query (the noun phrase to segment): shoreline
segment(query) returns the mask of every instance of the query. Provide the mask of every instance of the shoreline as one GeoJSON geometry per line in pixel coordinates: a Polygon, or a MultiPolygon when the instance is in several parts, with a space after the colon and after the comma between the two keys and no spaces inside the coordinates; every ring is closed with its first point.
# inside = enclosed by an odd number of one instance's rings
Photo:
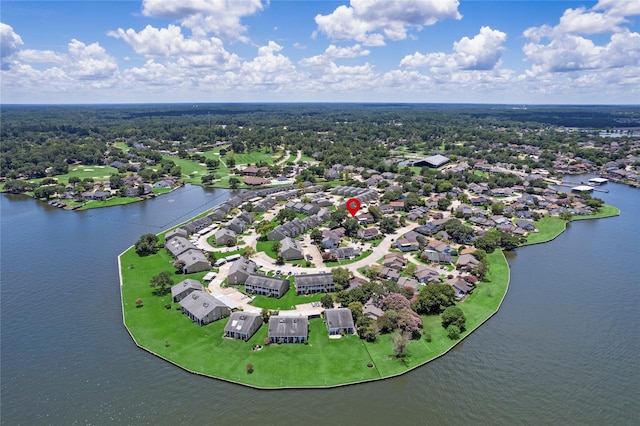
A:
{"type": "MultiPolygon", "coordinates": [[[[297,368],[293,366],[279,380],[275,377],[262,380],[252,380],[257,373],[242,375],[233,369],[234,362],[230,362],[228,368],[211,368],[204,364],[209,360],[240,358],[240,363],[249,362],[262,369],[261,360],[254,354],[246,354],[246,350],[258,342],[266,332],[258,333],[248,341],[226,342],[221,333],[224,321],[218,321],[203,327],[195,327],[180,311],[178,316],[169,319],[164,313],[176,313],[175,304],[167,303],[165,297],[151,296],[147,276],[135,289],[127,288],[128,273],[122,266],[122,259],[129,256],[141,263],[147,262],[161,266],[164,255],[158,254],[144,258],[138,258],[132,245],[118,256],[123,323],[136,346],[190,373],[262,390],[291,389],[333,388],[394,378],[410,372],[449,353],[456,346],[498,313],[506,297],[510,283],[510,269],[502,249],[489,255],[492,259],[487,282],[483,281],[461,306],[467,312],[471,311],[476,317],[469,329],[462,333],[460,340],[444,340],[438,335],[444,333],[439,324],[434,327],[433,323],[438,320],[440,316],[423,316],[423,321],[432,325],[428,330],[425,326],[424,333],[434,334],[434,343],[426,344],[424,337],[410,341],[408,353],[413,349],[423,352],[414,354],[402,361],[395,359],[390,361],[380,354],[380,349],[384,350],[395,333],[383,335],[376,343],[368,343],[353,335],[341,340],[348,342],[337,345],[348,349],[347,354],[354,350],[361,358],[364,354],[375,368],[368,368],[368,378],[363,371],[360,379],[346,365],[343,371],[349,371],[345,381],[333,378],[330,384],[323,375],[297,383],[291,372],[297,368]],[[145,330],[143,325],[135,323],[131,316],[143,312],[153,325],[160,317],[163,321],[170,321],[173,328],[173,334],[164,335],[162,330],[145,330]],[[499,286],[499,302],[484,310],[480,303],[474,304],[473,300],[487,296],[495,286],[499,286]],[[184,354],[180,349],[173,350],[174,340],[189,342],[199,340],[207,350],[203,352],[201,348],[188,348],[184,354]],[[139,308],[131,307],[127,300],[133,303],[133,292],[146,290],[145,300],[150,306],[139,308]],[[439,344],[439,348],[430,352],[423,347],[439,344]],[[203,359],[191,355],[192,349],[196,352],[200,351],[203,359]],[[183,331],[187,338],[180,340],[183,331]],[[164,309],[167,304],[172,308],[164,309]],[[176,335],[175,329],[181,330],[176,335]],[[370,349],[377,349],[373,354],[370,349]],[[237,347],[229,350],[229,346],[237,347]]],[[[310,330],[314,330],[309,345],[271,345],[270,352],[286,352],[273,355],[277,360],[288,355],[306,355],[315,361],[330,365],[331,351],[324,353],[313,348],[316,340],[325,338],[326,328],[322,319],[311,319],[310,330]]],[[[543,241],[523,244],[519,247],[552,241],[566,230],[568,222],[564,221],[563,226],[543,241]]],[[[583,217],[579,219],[595,219],[620,215],[619,209],[608,205],[607,215],[583,217]]],[[[356,362],[351,368],[360,368],[364,365],[356,362]]],[[[131,262],[133,269],[141,265],[131,262]]],[[[157,274],[158,268],[151,268],[157,274]]],[[[235,367],[239,365],[235,359],[235,367]]],[[[319,347],[326,343],[320,342],[319,347]]]]}

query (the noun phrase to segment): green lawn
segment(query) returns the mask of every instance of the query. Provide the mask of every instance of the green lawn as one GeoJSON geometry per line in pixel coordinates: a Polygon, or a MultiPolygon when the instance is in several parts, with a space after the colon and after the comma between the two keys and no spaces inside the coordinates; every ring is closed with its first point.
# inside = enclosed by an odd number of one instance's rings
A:
{"type": "Polygon", "coordinates": [[[280,153],[282,152],[270,153],[265,152],[265,148],[260,151],[245,153],[233,153],[231,154],[235,160],[237,165],[251,164],[255,164],[259,162],[264,162],[268,164],[273,164],[275,158],[282,154],[280,153]]]}
{"type": "MultiPolygon", "coordinates": [[[[535,222],[535,224],[539,232],[528,234],[526,243],[523,245],[529,245],[547,242],[552,240],[562,233],[566,228],[566,222],[558,217],[546,216],[535,222]]],[[[573,216],[571,220],[582,220],[604,218],[620,215],[620,210],[616,207],[605,204],[598,213],[590,215],[578,216],[573,216]]]]}
{"type": "MultiPolygon", "coordinates": [[[[162,270],[173,271],[172,259],[164,249],[156,255],[140,258],[131,247],[120,259],[123,282],[121,289],[125,324],[139,346],[189,371],[253,386],[270,388],[287,387],[311,387],[332,386],[382,378],[405,372],[445,353],[456,343],[446,337],[438,316],[424,317],[424,332],[431,334],[433,342],[426,342],[424,337],[409,344],[406,358],[399,360],[393,357],[392,335],[385,335],[376,343],[366,343],[355,336],[347,336],[340,339],[329,339],[323,319],[310,319],[309,345],[296,344],[268,345],[258,352],[250,349],[256,345],[262,345],[267,334],[267,327],[263,326],[248,342],[237,341],[221,338],[227,319],[221,320],[200,328],[177,309],[180,305],[171,303],[170,295],[160,297],[152,295],[149,281],[162,270]],[[246,374],[247,363],[253,364],[254,374],[246,374]],[[137,308],[134,301],[142,297],[143,307],[137,308]]],[[[491,270],[486,283],[479,283],[474,293],[461,306],[467,318],[467,330],[463,336],[479,325],[496,311],[506,291],[508,283],[508,267],[501,251],[487,255],[491,270]]],[[[296,304],[319,300],[323,295],[297,296],[292,288],[282,299],[256,297],[254,305],[270,309],[283,309],[296,304]]],[[[172,276],[175,284],[185,278],[201,279],[204,273],[172,276]]]]}
{"type": "Polygon", "coordinates": [[[190,160],[177,157],[168,156],[164,155],[163,159],[169,160],[180,166],[182,174],[182,180],[186,183],[201,185],[201,178],[202,176],[210,173],[206,166],[195,161],[190,160]]]}
{"type": "Polygon", "coordinates": [[[335,262],[324,262],[326,267],[331,267],[344,265],[349,264],[356,262],[365,257],[369,256],[372,252],[371,250],[366,250],[362,252],[361,252],[360,256],[357,257],[353,259],[341,260],[339,260],[335,262]]]}
{"type": "Polygon", "coordinates": [[[296,295],[295,289],[293,284],[294,282],[293,277],[289,278],[290,284],[290,289],[283,297],[279,298],[269,297],[257,295],[254,298],[251,305],[272,310],[286,310],[295,309],[294,306],[300,304],[320,301],[323,295],[322,293],[310,295],[296,295]]]}
{"type": "Polygon", "coordinates": [[[86,210],[96,208],[107,207],[111,206],[128,204],[142,200],[138,197],[114,197],[104,201],[100,201],[94,200],[85,202],[79,210],[86,210]]]}
{"type": "Polygon", "coordinates": [[[272,241],[266,240],[268,241],[257,241],[256,246],[256,251],[259,252],[263,252],[268,256],[274,259],[277,259],[278,255],[273,249],[273,247],[276,243],[276,241],[272,241]]]}
{"type": "MultiPolygon", "coordinates": [[[[109,177],[113,174],[118,174],[118,169],[108,166],[80,165],[74,165],[69,167],[69,173],[53,176],[60,184],[67,185],[70,177],[77,177],[82,180],[86,178],[91,178],[95,181],[100,181],[109,180],[109,177]]],[[[33,179],[28,182],[35,182],[39,183],[42,179],[33,179]]]]}

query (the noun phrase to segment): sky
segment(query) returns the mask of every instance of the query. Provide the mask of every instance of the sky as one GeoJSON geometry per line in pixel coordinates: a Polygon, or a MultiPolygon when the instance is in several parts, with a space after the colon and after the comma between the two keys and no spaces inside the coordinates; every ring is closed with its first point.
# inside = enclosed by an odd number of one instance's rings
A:
{"type": "Polygon", "coordinates": [[[384,102],[542,104],[640,104],[640,0],[561,1],[487,0],[345,0],[341,1],[269,0],[175,0],[47,1],[3,0],[0,4],[0,103],[5,104],[288,102],[384,102]]]}

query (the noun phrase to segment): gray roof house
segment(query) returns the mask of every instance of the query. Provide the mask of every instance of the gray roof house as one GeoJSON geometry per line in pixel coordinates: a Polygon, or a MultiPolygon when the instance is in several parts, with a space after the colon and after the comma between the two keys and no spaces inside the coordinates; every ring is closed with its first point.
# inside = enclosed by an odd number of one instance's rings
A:
{"type": "Polygon", "coordinates": [[[221,228],[215,232],[215,243],[219,245],[227,245],[230,240],[232,241],[235,246],[237,239],[236,234],[233,230],[226,228],[221,228]]]}
{"type": "Polygon", "coordinates": [[[268,337],[272,343],[302,343],[308,339],[308,317],[286,317],[275,315],[269,318],[268,331],[268,337]]]}
{"type": "Polygon", "coordinates": [[[316,273],[318,274],[298,275],[294,276],[294,284],[297,294],[303,294],[325,292],[331,292],[335,291],[335,286],[333,280],[333,275],[330,273],[316,273]]]}
{"type": "Polygon", "coordinates": [[[249,275],[254,274],[257,269],[256,263],[244,257],[242,257],[233,262],[229,271],[227,280],[229,284],[233,285],[244,284],[249,276],[249,275]]]}
{"type": "Polygon", "coordinates": [[[192,292],[186,297],[179,302],[184,313],[195,322],[201,326],[227,316],[230,314],[230,308],[212,295],[204,291],[199,291],[197,290],[192,292]]]}
{"type": "Polygon", "coordinates": [[[224,329],[224,336],[227,337],[246,341],[250,339],[261,326],[263,323],[263,317],[258,313],[245,312],[241,311],[239,312],[233,312],[230,317],[224,329]]]}
{"type": "Polygon", "coordinates": [[[167,242],[173,238],[176,237],[181,237],[186,239],[188,236],[187,231],[181,228],[177,228],[173,230],[166,233],[165,238],[165,242],[167,242]]]}
{"type": "Polygon", "coordinates": [[[232,219],[227,225],[228,228],[235,232],[239,234],[243,232],[246,228],[247,227],[247,223],[239,217],[235,217],[237,218],[232,219]]]}
{"type": "Polygon", "coordinates": [[[297,242],[291,238],[287,237],[280,241],[281,246],[280,251],[280,255],[286,260],[295,260],[303,258],[303,253],[302,248],[298,246],[297,242]]]}
{"type": "Polygon", "coordinates": [[[354,334],[355,328],[353,318],[350,309],[346,308],[336,308],[334,309],[327,309],[324,311],[325,321],[328,329],[329,335],[354,334]]]}
{"type": "Polygon", "coordinates": [[[185,264],[183,268],[183,272],[189,274],[198,272],[207,271],[211,269],[211,264],[207,259],[203,252],[197,249],[190,249],[182,253],[177,256],[177,260],[182,260],[185,264]]]}
{"type": "Polygon", "coordinates": [[[180,254],[192,249],[196,249],[195,245],[194,245],[185,238],[184,237],[176,236],[170,240],[165,243],[165,247],[174,258],[177,258],[180,254]]]}
{"type": "Polygon", "coordinates": [[[418,291],[419,286],[419,282],[416,279],[412,278],[404,277],[400,277],[398,280],[398,286],[401,288],[411,288],[414,292],[418,291]]]}
{"type": "Polygon", "coordinates": [[[203,285],[198,281],[191,279],[185,279],[171,288],[172,298],[173,302],[178,302],[192,292],[197,290],[200,291],[204,291],[203,285]]]}
{"type": "Polygon", "coordinates": [[[283,296],[289,289],[289,280],[287,279],[272,277],[260,274],[250,274],[245,282],[245,286],[246,292],[250,293],[279,298],[283,296]]]}

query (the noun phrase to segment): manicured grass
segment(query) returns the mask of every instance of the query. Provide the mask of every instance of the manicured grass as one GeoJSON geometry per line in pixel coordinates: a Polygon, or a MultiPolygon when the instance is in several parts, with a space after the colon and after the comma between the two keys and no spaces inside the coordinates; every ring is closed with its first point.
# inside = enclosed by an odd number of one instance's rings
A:
{"type": "Polygon", "coordinates": [[[251,164],[255,164],[259,162],[264,162],[268,164],[274,163],[276,157],[280,156],[282,152],[271,153],[267,153],[264,149],[256,152],[242,153],[232,153],[231,155],[235,160],[237,165],[251,164]]]}
{"type": "Polygon", "coordinates": [[[163,156],[163,159],[169,160],[180,166],[182,174],[182,179],[184,182],[199,185],[201,185],[201,178],[202,176],[210,173],[207,167],[195,161],[190,160],[177,157],[167,156],[163,156]]]}
{"type": "MultiPolygon", "coordinates": [[[[540,232],[528,234],[526,243],[522,245],[528,245],[541,243],[551,241],[563,232],[566,228],[566,222],[558,217],[546,216],[534,223],[540,232]]],[[[616,207],[604,204],[598,213],[590,215],[573,216],[571,221],[603,218],[616,216],[620,214],[620,210],[616,207]]]]}
{"type": "MultiPolygon", "coordinates": [[[[69,173],[53,176],[57,180],[59,184],[67,185],[70,177],[77,177],[82,180],[86,178],[92,178],[95,182],[109,180],[109,177],[113,174],[118,174],[118,169],[108,166],[82,165],[74,165],[69,167],[69,173]]],[[[28,181],[38,183],[43,179],[33,179],[28,181]]]]}
{"type": "MultiPolygon", "coordinates": [[[[311,387],[332,386],[377,379],[404,372],[443,354],[457,343],[448,339],[438,316],[424,317],[424,332],[431,334],[433,342],[426,342],[424,337],[409,344],[406,357],[400,360],[393,357],[392,335],[383,335],[377,343],[366,343],[355,336],[347,336],[340,339],[330,339],[322,319],[310,319],[308,345],[296,344],[268,345],[258,352],[250,349],[256,345],[263,345],[268,329],[264,325],[248,342],[236,341],[222,338],[223,330],[228,320],[224,319],[200,328],[177,309],[178,304],[171,303],[170,295],[162,297],[154,296],[149,285],[151,278],[164,270],[173,272],[172,258],[162,249],[156,255],[140,258],[132,248],[121,255],[122,293],[123,312],[125,324],[139,346],[190,371],[257,387],[311,387]],[[248,363],[253,364],[254,372],[248,375],[245,368],[248,363]],[[143,307],[137,308],[134,301],[142,297],[143,307]]],[[[487,255],[491,270],[486,283],[480,283],[473,294],[461,306],[467,318],[467,334],[495,312],[502,299],[508,285],[508,267],[501,251],[487,255]]],[[[284,309],[296,304],[319,300],[323,295],[296,296],[292,288],[282,299],[256,298],[254,305],[271,309],[284,309]]],[[[204,273],[185,275],[172,274],[174,284],[186,278],[201,279],[204,273]]]]}
{"type": "Polygon", "coordinates": [[[106,207],[118,205],[123,205],[133,203],[141,200],[141,197],[114,197],[104,201],[100,201],[94,200],[85,202],[79,210],[86,210],[96,208],[106,207]]]}
{"type": "Polygon", "coordinates": [[[273,249],[273,247],[276,243],[276,241],[272,241],[266,240],[268,241],[257,241],[256,246],[256,251],[259,252],[263,252],[268,256],[274,259],[277,259],[278,255],[273,249]]]}
{"type": "Polygon", "coordinates": [[[153,193],[156,194],[164,194],[172,191],[172,188],[153,188],[153,193]]]}
{"type": "Polygon", "coordinates": [[[557,237],[561,233],[563,232],[566,227],[566,222],[558,217],[546,216],[535,222],[538,232],[534,233],[530,233],[527,237],[527,241],[524,245],[536,244],[550,241],[557,237]]]}
{"type": "Polygon", "coordinates": [[[322,298],[323,294],[321,293],[309,295],[296,295],[293,276],[289,278],[290,284],[290,288],[286,294],[280,298],[269,297],[257,295],[254,298],[251,305],[261,308],[264,308],[272,310],[290,310],[295,309],[295,305],[319,301],[322,298]]]}
{"type": "Polygon", "coordinates": [[[324,262],[326,267],[331,267],[345,265],[350,264],[356,262],[365,257],[369,256],[372,252],[371,250],[366,250],[362,252],[361,252],[360,256],[357,257],[353,259],[339,260],[336,262],[324,262]]]}
{"type": "Polygon", "coordinates": [[[620,215],[620,210],[616,207],[606,204],[601,207],[599,212],[594,214],[583,216],[573,216],[571,221],[578,220],[582,220],[602,218],[611,217],[620,215]]]}
{"type": "MultiPolygon", "coordinates": [[[[393,345],[392,340],[395,334],[381,335],[379,341],[375,343],[364,343],[382,377],[399,374],[416,367],[442,355],[452,348],[457,341],[453,341],[448,338],[446,331],[441,325],[441,318],[437,315],[423,316],[423,336],[418,340],[413,340],[409,343],[406,356],[400,361],[393,356],[393,345]],[[425,334],[431,334],[432,342],[426,342],[425,334]]],[[[466,331],[460,334],[462,339],[494,314],[498,309],[507,289],[509,280],[509,272],[508,265],[501,250],[487,255],[490,271],[485,282],[478,283],[473,293],[465,301],[458,304],[466,316],[466,331]]]]}

